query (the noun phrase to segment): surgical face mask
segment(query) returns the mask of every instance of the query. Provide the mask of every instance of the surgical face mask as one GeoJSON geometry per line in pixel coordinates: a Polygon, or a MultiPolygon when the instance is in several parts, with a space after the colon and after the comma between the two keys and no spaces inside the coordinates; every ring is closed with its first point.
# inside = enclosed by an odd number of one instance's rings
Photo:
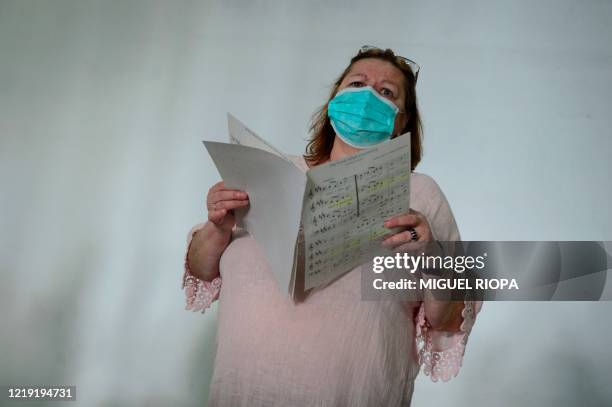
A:
{"type": "Polygon", "coordinates": [[[395,118],[399,110],[395,104],[380,95],[370,86],[355,88],[346,88],[339,92],[328,104],[328,114],[332,126],[337,135],[347,144],[359,149],[368,148],[390,139],[394,128],[395,118]]]}

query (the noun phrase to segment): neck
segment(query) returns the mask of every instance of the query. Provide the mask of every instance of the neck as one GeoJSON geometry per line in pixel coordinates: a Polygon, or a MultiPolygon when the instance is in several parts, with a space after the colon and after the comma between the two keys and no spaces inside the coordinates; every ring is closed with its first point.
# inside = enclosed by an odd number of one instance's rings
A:
{"type": "Polygon", "coordinates": [[[338,160],[348,156],[353,155],[361,151],[361,150],[351,146],[343,142],[340,138],[336,136],[330,153],[330,161],[338,160]]]}

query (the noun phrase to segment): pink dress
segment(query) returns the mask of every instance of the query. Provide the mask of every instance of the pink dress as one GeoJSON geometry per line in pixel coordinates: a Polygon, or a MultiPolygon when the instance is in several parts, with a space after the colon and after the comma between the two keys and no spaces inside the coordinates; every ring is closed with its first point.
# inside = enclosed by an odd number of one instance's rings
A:
{"type": "MultiPolygon", "coordinates": [[[[188,310],[204,312],[214,300],[219,300],[218,315],[217,350],[208,406],[409,406],[415,379],[420,369],[434,381],[447,381],[459,373],[469,334],[483,303],[464,301],[462,329],[457,332],[437,331],[429,328],[421,302],[361,301],[361,272],[359,266],[326,286],[315,289],[304,302],[296,305],[278,290],[274,277],[262,252],[252,237],[243,230],[235,229],[231,241],[220,260],[220,276],[210,283],[191,276],[186,261],[183,282],[188,310]]],[[[446,199],[436,182],[426,174],[412,173],[410,207],[426,215],[435,239],[443,241],[461,240],[456,222],[446,199]]],[[[307,166],[303,157],[292,157],[295,163],[306,172],[307,166]]],[[[195,226],[188,235],[187,249],[195,232],[202,227],[203,223],[195,226]]]]}

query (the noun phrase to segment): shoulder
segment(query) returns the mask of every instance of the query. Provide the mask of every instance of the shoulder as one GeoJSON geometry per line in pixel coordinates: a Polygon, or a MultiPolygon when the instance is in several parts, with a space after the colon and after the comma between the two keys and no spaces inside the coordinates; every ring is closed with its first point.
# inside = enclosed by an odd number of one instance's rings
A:
{"type": "Polygon", "coordinates": [[[460,240],[460,236],[454,216],[446,197],[439,185],[431,176],[421,173],[413,172],[411,176],[411,207],[423,213],[429,221],[435,238],[438,240],[451,241],[456,241],[460,240]]]}
{"type": "Polygon", "coordinates": [[[431,176],[426,174],[412,171],[411,176],[411,188],[414,192],[419,194],[421,196],[426,197],[430,199],[436,199],[438,200],[444,198],[444,195],[438,183],[431,176]]]}

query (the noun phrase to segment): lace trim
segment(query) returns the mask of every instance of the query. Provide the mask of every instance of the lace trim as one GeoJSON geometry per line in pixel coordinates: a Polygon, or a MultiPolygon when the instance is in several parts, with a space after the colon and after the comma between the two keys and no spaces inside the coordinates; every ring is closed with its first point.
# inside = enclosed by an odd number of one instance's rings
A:
{"type": "Polygon", "coordinates": [[[458,375],[462,363],[465,350],[469,335],[475,322],[476,316],[482,306],[482,301],[464,301],[464,307],[461,314],[463,319],[459,332],[447,332],[434,330],[426,319],[423,304],[421,304],[416,320],[416,339],[418,354],[418,364],[422,366],[424,374],[430,376],[433,382],[440,380],[445,382],[458,375]],[[433,350],[436,348],[446,348],[442,350],[433,350]]]}
{"type": "Polygon", "coordinates": [[[184,272],[182,282],[182,289],[184,289],[186,300],[186,310],[191,310],[194,312],[201,311],[203,314],[208,307],[218,298],[221,290],[222,280],[220,276],[209,282],[200,279],[194,276],[189,269],[187,256],[191,243],[194,234],[206,224],[201,223],[192,228],[187,239],[187,248],[185,253],[184,268],[184,272]]]}

